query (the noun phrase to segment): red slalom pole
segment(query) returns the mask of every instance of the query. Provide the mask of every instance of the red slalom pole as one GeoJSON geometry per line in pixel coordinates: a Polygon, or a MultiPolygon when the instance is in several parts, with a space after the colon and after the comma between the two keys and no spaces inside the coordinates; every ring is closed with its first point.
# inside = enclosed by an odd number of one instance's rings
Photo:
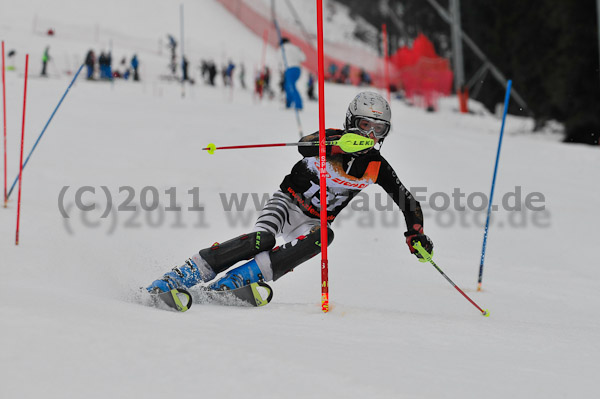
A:
{"type": "Polygon", "coordinates": [[[24,95],[23,108],[22,131],[21,142],[20,157],[19,180],[17,214],[16,237],[15,245],[19,245],[19,234],[20,218],[21,196],[22,182],[23,160],[24,137],[25,129],[26,103],[27,93],[28,69],[28,64],[29,56],[27,53],[25,64],[25,72],[24,95]]]}
{"type": "Polygon", "coordinates": [[[316,0],[317,14],[318,63],[319,127],[320,190],[320,210],[321,232],[321,260],[322,312],[329,312],[329,292],[327,246],[328,245],[327,206],[327,190],[326,149],[325,119],[324,90],[324,62],[323,39],[323,11],[322,0],[316,0]]]}
{"type": "Polygon", "coordinates": [[[6,112],[6,99],[5,68],[5,45],[3,40],[2,43],[2,81],[3,107],[3,128],[4,158],[4,207],[7,208],[7,135],[6,112]]]}
{"type": "Polygon", "coordinates": [[[389,56],[388,45],[387,28],[387,24],[382,24],[382,35],[384,55],[384,78],[386,86],[387,92],[387,96],[388,104],[391,100],[390,86],[389,69],[389,56]]]}

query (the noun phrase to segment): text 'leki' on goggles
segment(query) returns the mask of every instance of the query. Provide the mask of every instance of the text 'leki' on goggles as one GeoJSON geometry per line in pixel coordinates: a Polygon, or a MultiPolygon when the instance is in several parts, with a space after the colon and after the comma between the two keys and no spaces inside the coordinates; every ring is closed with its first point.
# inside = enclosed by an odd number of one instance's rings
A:
{"type": "Polygon", "coordinates": [[[384,121],[381,121],[365,117],[358,117],[355,121],[355,127],[359,130],[366,135],[369,135],[372,131],[377,139],[385,138],[388,133],[390,128],[390,124],[384,121]]]}

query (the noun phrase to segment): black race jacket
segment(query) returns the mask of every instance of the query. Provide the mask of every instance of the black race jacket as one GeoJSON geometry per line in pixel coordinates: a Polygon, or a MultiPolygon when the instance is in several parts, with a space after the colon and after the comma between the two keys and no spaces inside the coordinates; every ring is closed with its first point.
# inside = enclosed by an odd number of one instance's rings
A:
{"type": "MultiPolygon", "coordinates": [[[[360,155],[343,153],[331,155],[331,146],[327,147],[327,201],[328,221],[333,221],[336,217],[361,190],[374,183],[380,185],[390,196],[403,212],[409,230],[420,230],[423,225],[423,217],[421,208],[419,203],[400,181],[392,167],[383,157],[378,150],[372,149],[360,155]]],[[[280,186],[282,191],[290,195],[303,210],[305,214],[318,219],[320,214],[319,153],[318,145],[297,147],[304,158],[294,165],[290,174],[286,176],[280,186]]],[[[332,129],[326,129],[327,138],[344,134],[344,130],[332,129]]],[[[318,141],[319,132],[304,137],[299,141],[318,141]]]]}

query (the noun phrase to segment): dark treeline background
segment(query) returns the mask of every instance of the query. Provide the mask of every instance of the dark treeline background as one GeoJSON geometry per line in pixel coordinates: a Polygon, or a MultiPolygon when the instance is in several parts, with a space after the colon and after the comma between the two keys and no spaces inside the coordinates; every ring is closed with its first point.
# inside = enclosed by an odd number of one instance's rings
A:
{"type": "MultiPolygon", "coordinates": [[[[513,80],[513,86],[527,103],[529,110],[522,110],[512,99],[509,113],[527,115],[531,112],[534,116],[538,127],[542,127],[546,121],[554,119],[564,123],[566,132],[565,141],[598,144],[600,136],[600,80],[596,0],[532,0],[528,1],[490,0],[461,0],[461,17],[463,30],[468,35],[507,78],[513,80]]],[[[434,42],[439,55],[451,58],[450,27],[439,15],[427,0],[338,0],[350,7],[353,13],[364,18],[378,28],[385,22],[390,33],[393,53],[398,43],[408,43],[421,32],[434,42]],[[395,24],[387,11],[386,2],[396,14],[401,24],[395,24]]],[[[505,88],[488,73],[477,95],[477,100],[483,102],[490,110],[503,101],[505,88]]],[[[480,60],[463,41],[465,80],[469,81],[483,64],[480,60]]],[[[448,0],[436,0],[444,9],[448,10],[448,0]]]]}

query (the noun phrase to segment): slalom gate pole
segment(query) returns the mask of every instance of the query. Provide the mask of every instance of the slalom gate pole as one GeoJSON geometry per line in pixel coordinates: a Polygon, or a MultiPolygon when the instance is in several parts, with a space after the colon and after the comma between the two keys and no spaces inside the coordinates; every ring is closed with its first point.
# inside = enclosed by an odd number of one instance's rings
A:
{"type": "MultiPolygon", "coordinates": [[[[275,0],[272,0],[272,8],[271,6],[272,13],[272,17],[275,28],[277,33],[280,46],[285,70],[288,70],[288,64],[286,54],[281,42],[282,38],[281,32],[276,18],[275,11],[275,0]]],[[[295,115],[300,137],[303,137],[303,131],[300,117],[298,107],[294,106],[295,111],[295,115]]],[[[284,72],[284,84],[286,84],[285,81],[285,71],[284,72]]]]}
{"type": "MultiPolygon", "coordinates": [[[[28,155],[22,167],[23,168],[26,166],[32,154],[49,125],[61,104],[79,75],[85,64],[82,64],[79,68],[60,100],[40,134],[37,139],[28,155]]],[[[15,179],[8,193],[7,198],[9,198],[18,180],[19,181],[20,173],[15,179]]]]}
{"type": "Polygon", "coordinates": [[[22,173],[23,171],[23,155],[24,139],[25,127],[26,105],[27,92],[28,72],[28,68],[29,54],[26,54],[25,68],[24,87],[23,113],[22,124],[21,146],[20,151],[19,185],[18,194],[17,216],[15,245],[19,245],[20,212],[21,206],[22,173]]]}
{"type": "Polygon", "coordinates": [[[485,226],[480,263],[477,291],[481,291],[482,285],[483,270],[489,226],[491,212],[497,174],[503,138],[506,117],[510,98],[510,93],[512,85],[512,80],[508,80],[507,84],[502,121],[495,163],[491,188],[490,196],[488,205],[486,222],[485,226]]]}
{"type": "Polygon", "coordinates": [[[387,25],[382,23],[382,35],[384,55],[384,78],[386,86],[387,95],[387,99],[388,103],[391,102],[390,82],[389,71],[389,57],[388,44],[387,25]]]}
{"type": "Polygon", "coordinates": [[[490,312],[486,309],[483,309],[478,305],[446,275],[436,263],[432,260],[432,255],[425,250],[422,246],[420,242],[416,242],[413,246],[419,253],[423,257],[422,262],[427,262],[431,263],[454,288],[458,291],[472,304],[480,311],[483,316],[489,317],[490,312]]]}
{"type": "Polygon", "coordinates": [[[4,194],[3,199],[4,207],[7,208],[7,133],[6,110],[6,94],[5,71],[6,68],[5,63],[5,45],[3,40],[1,45],[2,57],[2,86],[3,108],[3,137],[4,159],[4,194]]]}
{"type": "Polygon", "coordinates": [[[319,123],[319,143],[320,187],[320,211],[321,233],[321,262],[322,312],[329,312],[329,290],[327,249],[328,245],[327,202],[327,181],[326,158],[325,108],[324,101],[324,62],[323,39],[323,9],[322,0],[316,0],[317,16],[318,65],[319,123]]]}

